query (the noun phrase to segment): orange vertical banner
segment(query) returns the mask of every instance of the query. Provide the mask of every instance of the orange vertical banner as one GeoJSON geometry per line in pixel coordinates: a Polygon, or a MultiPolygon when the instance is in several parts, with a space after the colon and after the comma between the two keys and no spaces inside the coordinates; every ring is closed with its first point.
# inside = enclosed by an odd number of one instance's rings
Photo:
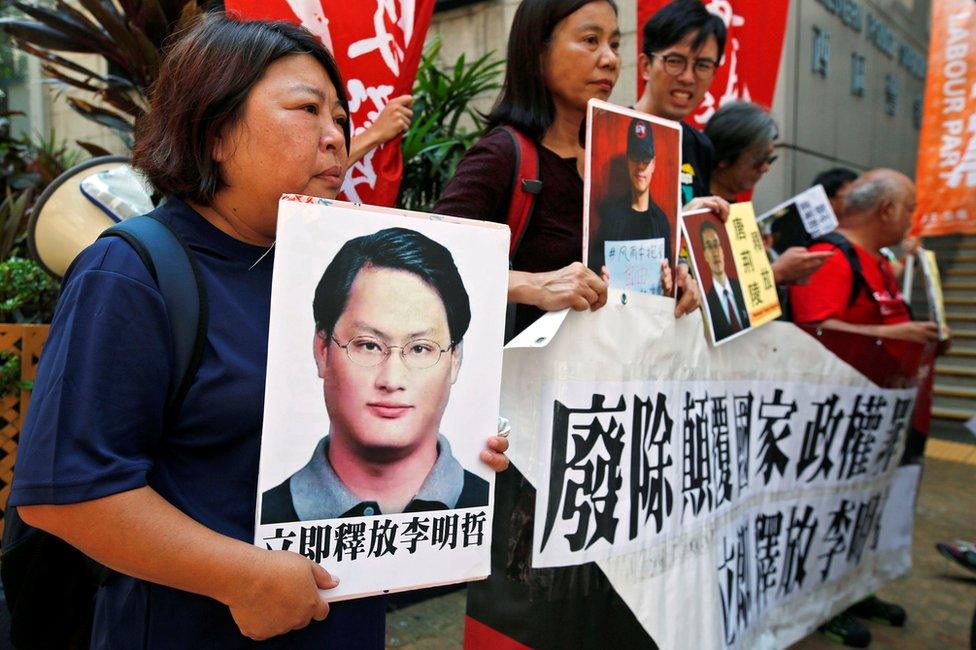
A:
{"type": "Polygon", "coordinates": [[[918,205],[913,221],[912,234],[927,236],[960,233],[976,234],[976,4],[971,0],[934,0],[923,115],[916,170],[918,205]]]}

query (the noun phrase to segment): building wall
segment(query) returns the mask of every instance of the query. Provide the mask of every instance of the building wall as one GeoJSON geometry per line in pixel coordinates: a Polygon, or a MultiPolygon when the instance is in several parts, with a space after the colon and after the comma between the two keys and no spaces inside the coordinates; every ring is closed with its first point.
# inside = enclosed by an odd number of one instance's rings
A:
{"type": "Polygon", "coordinates": [[[787,31],[772,113],[782,127],[779,148],[780,159],[757,187],[754,202],[760,211],[807,187],[817,173],[838,164],[858,170],[887,165],[913,176],[919,131],[915,102],[921,102],[925,82],[919,78],[918,64],[927,56],[930,0],[792,0],[787,31]],[[814,52],[818,32],[828,36],[829,48],[825,56],[826,72],[814,70],[814,52]],[[863,57],[863,95],[852,93],[853,56],[863,57]],[[847,20],[862,28],[858,31],[829,9],[837,6],[860,7],[860,20],[847,20]],[[883,52],[871,39],[890,42],[891,56],[883,52]]]}

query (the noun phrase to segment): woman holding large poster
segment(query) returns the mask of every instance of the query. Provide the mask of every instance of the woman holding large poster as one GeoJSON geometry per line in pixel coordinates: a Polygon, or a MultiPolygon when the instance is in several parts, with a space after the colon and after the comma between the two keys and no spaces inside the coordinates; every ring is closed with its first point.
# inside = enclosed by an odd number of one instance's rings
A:
{"type": "MultiPolygon", "coordinates": [[[[274,638],[272,648],[384,647],[385,602],[378,598],[329,604],[321,591],[336,587],[338,579],[298,553],[265,550],[252,545],[264,396],[277,205],[283,192],[334,198],[342,183],[350,136],[341,76],[331,55],[307,31],[284,23],[238,22],[211,15],[173,44],[161,69],[146,119],[139,124],[134,162],[168,200],[151,215],[170,228],[187,247],[205,294],[206,330],[197,371],[181,402],[167,405],[176,337],[157,280],[134,249],[116,237],[99,240],[79,256],[68,274],[37,377],[32,408],[23,430],[10,506],[17,506],[24,521],[63,539],[113,571],[97,593],[91,647],[253,647],[252,639],[274,638]]],[[[499,471],[507,465],[505,440],[493,439],[480,458],[499,471]]]]}
{"type": "MultiPolygon", "coordinates": [[[[515,329],[522,329],[545,312],[572,307],[577,310],[597,309],[606,303],[606,283],[581,264],[583,219],[583,148],[580,135],[589,98],[608,99],[620,73],[620,36],[616,4],[611,0],[525,0],[518,8],[509,37],[504,87],[490,114],[485,134],[466,154],[433,211],[454,216],[505,222],[516,189],[512,187],[512,170],[518,168],[518,152],[512,138],[501,127],[509,127],[521,133],[537,150],[541,185],[530,220],[512,257],[508,300],[520,305],[515,329]]],[[[675,311],[678,316],[699,305],[697,290],[683,267],[678,268],[676,282],[683,292],[675,311]]],[[[709,207],[727,215],[727,203],[708,197],[687,208],[709,207]]]]}

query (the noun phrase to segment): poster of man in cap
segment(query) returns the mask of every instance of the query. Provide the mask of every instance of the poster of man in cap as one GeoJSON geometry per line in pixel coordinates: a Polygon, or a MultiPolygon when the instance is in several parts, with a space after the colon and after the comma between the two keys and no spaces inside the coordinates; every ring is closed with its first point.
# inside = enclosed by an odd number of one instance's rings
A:
{"type": "Polygon", "coordinates": [[[611,288],[662,295],[661,269],[672,267],[678,255],[679,237],[677,229],[681,129],[677,123],[596,100],[590,100],[587,117],[587,154],[584,177],[584,257],[588,266],[596,272],[608,275],[611,288]]]}

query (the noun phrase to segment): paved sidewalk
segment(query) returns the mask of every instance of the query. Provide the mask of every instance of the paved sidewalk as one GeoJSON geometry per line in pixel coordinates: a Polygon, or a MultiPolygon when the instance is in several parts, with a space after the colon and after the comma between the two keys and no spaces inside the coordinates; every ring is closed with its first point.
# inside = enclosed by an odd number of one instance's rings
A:
{"type": "MultiPolygon", "coordinates": [[[[908,625],[901,630],[873,623],[869,624],[874,640],[871,648],[916,649],[960,649],[969,647],[970,626],[976,604],[976,574],[967,571],[939,555],[934,546],[937,541],[961,539],[976,539],[976,445],[947,446],[938,440],[932,440],[928,449],[916,514],[914,532],[913,569],[910,575],[887,586],[878,593],[880,597],[903,604],[908,612],[908,625]]],[[[387,647],[414,650],[437,650],[461,647],[463,635],[464,592],[462,591],[405,608],[388,616],[387,647]]],[[[815,633],[794,646],[794,650],[836,649],[842,647],[815,633]]]]}

